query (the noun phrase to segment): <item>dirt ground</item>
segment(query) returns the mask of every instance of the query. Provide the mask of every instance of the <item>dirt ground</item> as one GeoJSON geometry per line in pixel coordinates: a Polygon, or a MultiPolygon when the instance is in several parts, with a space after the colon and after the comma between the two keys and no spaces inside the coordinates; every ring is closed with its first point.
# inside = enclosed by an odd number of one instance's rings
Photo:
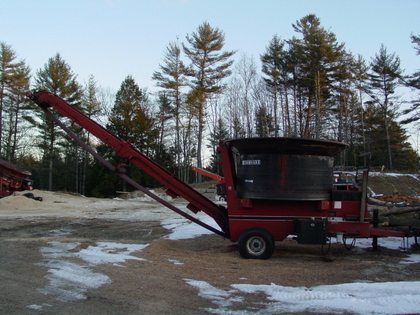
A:
{"type": "MultiPolygon", "coordinates": [[[[351,251],[346,250],[343,245],[333,244],[329,254],[322,255],[320,246],[301,246],[290,240],[278,243],[273,257],[268,260],[246,260],[239,257],[235,244],[216,235],[208,235],[186,240],[171,240],[163,238],[168,233],[157,220],[127,220],[103,218],[87,215],[81,217],[80,213],[90,213],[91,208],[87,207],[76,215],[69,213],[70,205],[48,215],[40,210],[44,207],[40,203],[37,210],[23,216],[24,211],[0,208],[0,314],[188,314],[207,313],[216,306],[210,301],[199,296],[198,290],[186,283],[186,279],[205,281],[218,288],[229,290],[231,284],[268,284],[273,283],[289,286],[308,286],[343,283],[355,281],[391,281],[420,280],[419,264],[403,264],[399,263],[407,254],[398,250],[380,249],[377,253],[367,249],[355,248],[351,251]],[[52,294],[46,294],[41,289],[48,285],[47,268],[41,264],[44,258],[40,249],[55,241],[65,243],[77,243],[84,247],[103,241],[131,244],[150,244],[143,251],[133,254],[145,260],[128,260],[118,265],[104,264],[93,267],[96,272],[106,274],[112,281],[97,288],[87,290],[85,299],[70,301],[62,301],[52,294]],[[35,310],[29,305],[41,305],[43,309],[35,310]]],[[[268,303],[265,295],[257,294],[232,306],[231,310],[253,313],[263,303],[268,303]]],[[[101,209],[102,213],[119,211],[114,205],[109,209],[101,209]]],[[[51,205],[64,205],[52,200],[51,205]]]]}

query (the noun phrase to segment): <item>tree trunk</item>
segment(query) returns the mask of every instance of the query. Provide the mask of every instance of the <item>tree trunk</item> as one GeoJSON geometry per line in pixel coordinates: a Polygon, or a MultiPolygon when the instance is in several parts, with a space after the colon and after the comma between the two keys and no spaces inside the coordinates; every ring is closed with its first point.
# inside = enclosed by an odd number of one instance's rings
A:
{"type": "Polygon", "coordinates": [[[52,191],[53,179],[53,159],[51,155],[50,154],[49,160],[48,177],[48,190],[51,191],[52,191]]]}
{"type": "Polygon", "coordinates": [[[393,168],[392,155],[391,151],[390,136],[388,123],[387,119],[387,115],[385,113],[384,118],[384,122],[386,135],[387,145],[388,156],[389,164],[389,168],[392,172],[393,168]]]}
{"type": "Polygon", "coordinates": [[[51,121],[50,124],[50,135],[49,154],[49,158],[48,177],[48,190],[51,191],[52,191],[53,187],[53,163],[54,143],[54,125],[51,121]]]}
{"type": "Polygon", "coordinates": [[[289,102],[288,93],[288,89],[287,85],[284,86],[285,102],[285,109],[286,123],[285,136],[290,136],[291,134],[291,122],[290,117],[289,102]]]}
{"type": "MultiPolygon", "coordinates": [[[[203,101],[200,105],[198,119],[198,128],[197,157],[197,166],[198,168],[202,168],[202,140],[204,128],[204,106],[203,101]]],[[[197,182],[201,182],[202,178],[201,174],[197,173],[197,182]]]]}
{"type": "Polygon", "coordinates": [[[9,122],[5,146],[6,144],[4,158],[10,162],[12,162],[12,142],[13,134],[17,132],[16,131],[14,121],[15,117],[15,113],[12,113],[12,107],[11,105],[8,120],[9,122]]]}
{"type": "Polygon", "coordinates": [[[79,186],[79,173],[78,156],[78,148],[77,144],[74,144],[75,152],[75,157],[74,155],[75,163],[75,191],[76,193],[80,193],[79,186]]]}
{"type": "Polygon", "coordinates": [[[4,93],[5,87],[4,82],[2,82],[0,89],[0,158],[2,155],[2,141],[3,125],[2,120],[3,122],[3,116],[2,118],[3,112],[4,93]]]}
{"type": "Polygon", "coordinates": [[[275,137],[278,137],[278,121],[277,112],[278,102],[277,95],[277,91],[274,91],[274,123],[275,137]]]}
{"type": "Polygon", "coordinates": [[[319,69],[316,74],[315,83],[315,107],[316,105],[315,112],[315,137],[316,139],[320,139],[321,133],[321,93],[320,78],[320,74],[319,69]]]}
{"type": "Polygon", "coordinates": [[[175,152],[176,156],[177,174],[178,178],[182,177],[181,162],[181,158],[180,137],[180,104],[181,102],[179,92],[177,89],[176,94],[176,102],[175,107],[176,105],[175,112],[175,152]]]}
{"type": "MultiPolygon", "coordinates": [[[[293,92],[294,110],[294,136],[297,137],[298,135],[298,101],[296,84],[294,84],[293,87],[293,92]]],[[[294,78],[295,80],[295,77],[294,78]]]]}
{"type": "Polygon", "coordinates": [[[303,135],[305,138],[309,138],[311,133],[310,130],[310,124],[312,113],[312,99],[310,96],[308,99],[308,105],[306,118],[304,130],[303,135]]]}
{"type": "Polygon", "coordinates": [[[367,154],[365,130],[364,121],[364,111],[363,104],[362,91],[363,90],[359,89],[359,99],[361,116],[362,132],[363,150],[364,150],[363,155],[364,167],[368,166],[367,165],[367,159],[366,154],[367,154]]]}

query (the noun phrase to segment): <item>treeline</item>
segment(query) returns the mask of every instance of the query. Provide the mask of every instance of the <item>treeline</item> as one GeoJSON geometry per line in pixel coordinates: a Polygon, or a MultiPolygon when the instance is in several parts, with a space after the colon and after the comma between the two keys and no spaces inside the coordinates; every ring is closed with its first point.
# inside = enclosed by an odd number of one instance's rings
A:
{"type": "MultiPolygon", "coordinates": [[[[169,43],[161,63],[152,77],[159,91],[151,94],[145,87],[141,89],[130,74],[125,78],[116,94],[101,88],[92,75],[84,85],[77,81],[77,76],[59,53],[51,57],[42,68],[33,72],[24,60],[20,60],[12,47],[5,43],[0,43],[0,152],[2,158],[33,172],[36,188],[72,191],[88,195],[108,196],[127,188],[74,144],[24,96],[29,89],[49,91],[59,96],[105,126],[119,137],[132,143],[144,153],[187,182],[197,179],[191,172],[191,166],[205,167],[215,172],[219,171],[216,150],[218,142],[231,138],[283,136],[338,140],[347,143],[348,147],[336,163],[343,166],[368,165],[392,170],[417,171],[420,159],[409,143],[403,124],[415,124],[420,118],[418,111],[419,104],[420,72],[408,74],[401,69],[399,57],[382,45],[369,61],[354,55],[336,37],[334,33],[325,29],[315,15],[307,15],[292,25],[296,35],[289,39],[283,39],[275,34],[260,56],[261,70],[254,59],[245,55],[235,57],[236,52],[225,50],[225,36],[223,31],[204,22],[181,42],[176,41],[169,43]],[[405,91],[404,97],[397,91],[405,91]]],[[[145,186],[153,186],[153,180],[130,166],[130,161],[122,161],[105,146],[70,121],[62,120],[80,137],[113,163],[125,163],[131,176],[145,186]]],[[[420,36],[410,35],[416,53],[420,55],[420,36]]]]}

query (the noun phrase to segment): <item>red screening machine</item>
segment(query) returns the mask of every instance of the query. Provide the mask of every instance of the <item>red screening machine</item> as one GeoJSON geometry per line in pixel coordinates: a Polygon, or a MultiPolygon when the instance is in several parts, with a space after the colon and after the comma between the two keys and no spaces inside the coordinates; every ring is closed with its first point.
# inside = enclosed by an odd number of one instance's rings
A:
{"type": "Polygon", "coordinates": [[[364,170],[361,185],[343,189],[333,185],[333,158],[346,146],[339,142],[292,138],[256,138],[232,140],[221,143],[218,150],[224,175],[215,178],[223,187],[226,198],[226,205],[217,204],[171,174],[130,144],[120,139],[57,96],[45,91],[40,91],[27,94],[43,111],[75,141],[105,166],[135,188],[140,190],[172,210],[211,231],[238,243],[239,253],[246,258],[268,259],[273,253],[275,241],[281,241],[290,235],[295,235],[299,244],[325,244],[330,237],[339,236],[346,238],[373,238],[390,236],[407,237],[420,233],[409,228],[402,230],[391,230],[377,227],[376,221],[369,215],[366,202],[368,173],[364,170]],[[57,115],[69,118],[112,148],[119,157],[129,159],[130,163],[151,176],[166,188],[166,192],[171,196],[184,198],[188,203],[187,208],[193,212],[202,211],[214,219],[219,228],[214,228],[149,191],[130,178],[116,166],[109,163],[91,147],[80,139],[56,117],[57,115]]]}

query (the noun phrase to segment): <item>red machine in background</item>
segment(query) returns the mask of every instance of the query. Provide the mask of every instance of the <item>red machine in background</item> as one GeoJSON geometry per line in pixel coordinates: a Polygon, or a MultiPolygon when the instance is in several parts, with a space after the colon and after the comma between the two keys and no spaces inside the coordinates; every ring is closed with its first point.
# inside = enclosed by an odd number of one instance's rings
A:
{"type": "Polygon", "coordinates": [[[128,143],[120,139],[58,97],[48,92],[41,91],[27,94],[41,109],[75,141],[106,167],[130,184],[169,208],[196,223],[238,244],[240,254],[246,258],[269,258],[273,253],[275,241],[281,241],[290,235],[295,235],[299,244],[325,244],[328,238],[335,236],[358,238],[393,236],[403,237],[417,235],[420,231],[414,231],[408,227],[401,231],[378,228],[368,213],[366,199],[368,174],[365,170],[361,186],[343,190],[333,185],[333,158],[346,146],[340,142],[290,138],[259,138],[231,140],[220,144],[218,151],[224,176],[216,178],[223,187],[226,197],[226,205],[216,204],[171,174],[128,143]],[[51,107],[59,114],[70,119],[112,148],[119,157],[129,159],[131,164],[137,167],[154,178],[167,189],[166,192],[173,197],[183,197],[188,203],[187,208],[194,212],[202,211],[213,218],[219,230],[201,221],[151,192],[134,181],[118,168],[99,156],[94,149],[82,141],[51,112],[51,107]]]}
{"type": "Polygon", "coordinates": [[[32,190],[32,181],[30,177],[32,173],[20,169],[16,166],[9,162],[0,159],[0,198],[10,195],[16,191],[32,190]]]}

